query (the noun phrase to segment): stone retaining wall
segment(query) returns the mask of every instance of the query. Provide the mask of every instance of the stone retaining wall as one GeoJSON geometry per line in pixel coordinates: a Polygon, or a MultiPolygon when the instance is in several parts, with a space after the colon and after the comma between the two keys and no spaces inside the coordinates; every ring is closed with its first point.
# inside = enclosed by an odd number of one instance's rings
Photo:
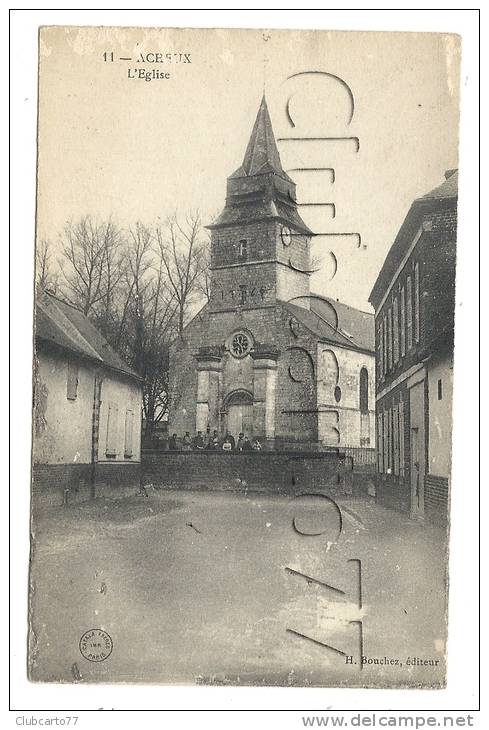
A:
{"type": "Polygon", "coordinates": [[[153,484],[156,488],[175,489],[191,489],[237,491],[285,494],[297,494],[307,492],[325,492],[335,494],[351,494],[353,489],[352,459],[333,453],[267,452],[227,453],[219,452],[174,452],[148,451],[143,454],[143,480],[145,484],[153,484]]]}

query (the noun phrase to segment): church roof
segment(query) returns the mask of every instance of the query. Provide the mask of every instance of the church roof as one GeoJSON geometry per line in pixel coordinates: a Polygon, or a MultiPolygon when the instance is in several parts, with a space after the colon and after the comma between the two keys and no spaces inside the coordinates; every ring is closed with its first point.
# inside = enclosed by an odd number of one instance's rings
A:
{"type": "Polygon", "coordinates": [[[217,218],[207,227],[210,229],[273,218],[282,220],[306,235],[314,235],[302,219],[297,209],[297,202],[295,196],[295,183],[283,169],[265,97],[263,95],[247,147],[242,165],[228,178],[228,188],[225,208],[217,218]],[[255,178],[251,186],[246,178],[255,178]]]}
{"type": "Polygon", "coordinates": [[[281,302],[302,325],[323,341],[331,342],[340,346],[370,352],[375,352],[374,321],[374,315],[357,309],[328,297],[313,294],[309,295],[309,310],[292,302],[281,302]]]}
{"type": "Polygon", "coordinates": [[[265,97],[263,95],[241,168],[233,176],[242,176],[238,173],[243,173],[248,176],[260,174],[268,172],[274,172],[288,179],[289,179],[282,166],[265,97]]]}
{"type": "Polygon", "coordinates": [[[311,231],[306,225],[294,205],[285,204],[278,200],[267,200],[259,199],[237,205],[227,205],[222,212],[214,222],[206,227],[211,229],[218,226],[229,225],[272,218],[277,218],[293,224],[297,229],[307,235],[312,235],[311,231]]]}
{"type": "Polygon", "coordinates": [[[139,375],[126,364],[82,311],[45,291],[37,296],[35,326],[36,338],[55,345],[70,352],[99,363],[134,378],[141,379],[139,375]]]}

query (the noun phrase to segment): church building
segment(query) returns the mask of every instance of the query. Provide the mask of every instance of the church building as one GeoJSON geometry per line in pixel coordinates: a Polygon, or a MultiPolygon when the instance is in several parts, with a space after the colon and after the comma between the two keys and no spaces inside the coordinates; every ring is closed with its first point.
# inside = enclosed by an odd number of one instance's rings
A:
{"type": "Polygon", "coordinates": [[[263,96],[242,164],[228,179],[224,211],[211,225],[211,275],[209,300],[170,348],[170,430],[180,435],[209,429],[237,436],[241,431],[251,438],[258,437],[266,448],[319,450],[333,446],[374,446],[374,316],[310,291],[310,246],[313,233],[299,215],[295,184],[282,167],[265,98],[263,96]]]}

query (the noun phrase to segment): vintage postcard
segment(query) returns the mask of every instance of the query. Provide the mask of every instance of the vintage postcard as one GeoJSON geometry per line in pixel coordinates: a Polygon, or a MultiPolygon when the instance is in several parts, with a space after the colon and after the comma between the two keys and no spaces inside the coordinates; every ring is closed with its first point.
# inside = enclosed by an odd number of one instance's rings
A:
{"type": "Polygon", "coordinates": [[[40,27],[35,333],[28,676],[34,682],[410,688],[443,688],[446,683],[455,275],[457,227],[460,38],[440,33],[89,27],[40,27]]]}

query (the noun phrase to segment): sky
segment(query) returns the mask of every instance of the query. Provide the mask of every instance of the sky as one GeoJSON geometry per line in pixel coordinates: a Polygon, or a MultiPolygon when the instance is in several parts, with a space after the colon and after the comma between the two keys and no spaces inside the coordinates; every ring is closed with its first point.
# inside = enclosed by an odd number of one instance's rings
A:
{"type": "Polygon", "coordinates": [[[264,89],[283,166],[297,183],[298,202],[327,204],[301,206],[302,217],[315,233],[360,233],[361,244],[356,236],[315,236],[312,250],[321,267],[311,280],[312,290],[369,311],[368,297],[387,252],[413,200],[443,182],[445,170],[457,167],[459,76],[458,36],[442,34],[213,29],[41,28],[40,47],[38,188],[37,239],[48,238],[59,252],[59,235],[66,221],[88,214],[101,219],[111,217],[125,228],[138,220],[151,225],[177,211],[200,210],[204,222],[210,223],[225,203],[226,178],[240,166],[264,89]],[[296,171],[304,167],[335,168],[334,183],[330,172],[296,171]],[[161,77],[149,81],[137,77],[142,70],[161,77]]]}

